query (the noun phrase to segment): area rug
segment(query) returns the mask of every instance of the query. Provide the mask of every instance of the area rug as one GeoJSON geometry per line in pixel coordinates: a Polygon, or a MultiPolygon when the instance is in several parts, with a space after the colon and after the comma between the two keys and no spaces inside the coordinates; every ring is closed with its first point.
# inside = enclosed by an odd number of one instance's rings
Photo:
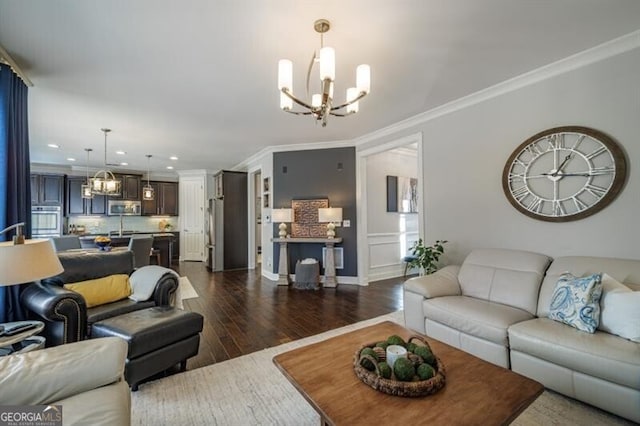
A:
{"type": "Polygon", "coordinates": [[[194,298],[198,298],[199,296],[187,277],[183,276],[179,278],[178,287],[175,294],[176,302],[176,307],[180,309],[184,309],[183,302],[184,300],[194,298]]]}
{"type": "MultiPolygon", "coordinates": [[[[402,310],[391,314],[378,317],[216,364],[179,374],[141,385],[139,391],[132,393],[132,425],[264,425],[319,425],[320,417],[275,366],[271,360],[275,355],[337,335],[383,321],[393,321],[404,325],[402,310]]],[[[556,425],[588,425],[593,426],[616,425],[631,425],[631,423],[592,407],[550,391],[546,391],[511,424],[521,426],[556,425]]]]}

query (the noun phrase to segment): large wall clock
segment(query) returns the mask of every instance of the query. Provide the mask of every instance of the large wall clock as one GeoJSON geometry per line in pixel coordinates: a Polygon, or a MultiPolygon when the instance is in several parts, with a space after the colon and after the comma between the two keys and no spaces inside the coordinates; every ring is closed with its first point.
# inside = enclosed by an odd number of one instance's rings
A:
{"type": "Polygon", "coordinates": [[[612,202],[621,190],[624,184],[627,170],[625,156],[621,148],[612,138],[601,132],[590,128],[575,126],[568,126],[549,129],[532,136],[515,149],[505,164],[502,179],[502,184],[506,197],[515,208],[527,216],[544,221],[559,222],[571,221],[581,219],[600,211],[612,202]]]}

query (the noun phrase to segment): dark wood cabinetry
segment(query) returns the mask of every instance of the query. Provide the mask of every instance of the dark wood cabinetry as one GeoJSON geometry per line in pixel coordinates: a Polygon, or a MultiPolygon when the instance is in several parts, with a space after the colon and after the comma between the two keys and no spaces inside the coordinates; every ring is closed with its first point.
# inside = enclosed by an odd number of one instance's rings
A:
{"type": "Polygon", "coordinates": [[[38,205],[62,206],[64,199],[64,175],[46,174],[31,174],[31,205],[38,205]]]}
{"type": "Polygon", "coordinates": [[[65,216],[85,215],[97,215],[102,216],[107,214],[107,197],[105,196],[96,195],[91,199],[83,199],[82,196],[81,189],[82,185],[86,183],[86,178],[69,176],[66,180],[66,191],[65,216]]]}
{"type": "Polygon", "coordinates": [[[115,178],[121,182],[121,195],[112,197],[110,198],[120,200],[141,201],[141,190],[142,186],[141,181],[141,175],[120,174],[116,174],[115,178]]]}
{"type": "Polygon", "coordinates": [[[159,215],[178,216],[178,183],[174,182],[163,182],[151,181],[150,185],[154,190],[154,200],[142,200],[142,215],[144,216],[159,215]]]}
{"type": "Polygon", "coordinates": [[[247,268],[248,256],[248,233],[247,222],[248,218],[247,197],[247,176],[246,172],[223,171],[215,175],[214,179],[217,189],[216,215],[222,214],[222,218],[216,218],[216,225],[221,223],[222,229],[216,229],[216,251],[222,249],[223,265],[224,270],[247,268]],[[222,244],[220,244],[220,234],[222,234],[222,244]],[[222,193],[218,192],[221,187],[222,193]]]}

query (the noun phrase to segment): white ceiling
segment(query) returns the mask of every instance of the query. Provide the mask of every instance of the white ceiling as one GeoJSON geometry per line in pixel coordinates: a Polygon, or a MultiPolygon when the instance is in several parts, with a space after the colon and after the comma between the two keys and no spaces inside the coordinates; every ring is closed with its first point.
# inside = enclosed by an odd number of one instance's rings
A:
{"type": "Polygon", "coordinates": [[[151,169],[158,173],[172,162],[177,170],[230,168],[267,146],[351,139],[634,31],[640,28],[640,0],[271,0],[0,0],[0,42],[35,84],[29,92],[31,162],[69,165],[66,157],[77,157],[77,167],[85,164],[84,148],[93,147],[92,164],[99,167],[103,158],[103,137],[100,127],[110,127],[108,162],[129,161],[129,169],[147,170],[146,154],[152,154],[151,169]],[[346,118],[332,117],[326,129],[315,124],[312,119],[283,113],[278,107],[277,61],[282,58],[294,60],[294,92],[302,96],[307,65],[320,40],[312,25],[317,18],[328,18],[333,25],[324,42],[336,49],[336,102],[344,100],[344,89],[355,84],[355,67],[362,62],[371,65],[372,92],[361,102],[359,114],[346,118]],[[122,159],[112,152],[119,148],[128,152],[122,159]],[[46,147],[48,142],[61,145],[57,151],[46,147]],[[179,161],[170,162],[170,155],[178,155],[179,161]]]}

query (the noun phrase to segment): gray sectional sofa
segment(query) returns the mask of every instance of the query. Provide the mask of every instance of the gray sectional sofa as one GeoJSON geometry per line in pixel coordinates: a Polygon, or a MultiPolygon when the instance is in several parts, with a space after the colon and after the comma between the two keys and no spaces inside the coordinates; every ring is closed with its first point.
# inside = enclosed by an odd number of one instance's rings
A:
{"type": "Polygon", "coordinates": [[[408,327],[498,365],[507,368],[538,381],[548,388],[603,409],[636,422],[640,422],[640,343],[617,336],[601,329],[591,334],[548,318],[552,294],[561,275],[567,271],[578,277],[596,273],[605,273],[634,290],[640,291],[640,260],[631,260],[590,257],[563,257],[553,260],[545,255],[523,251],[500,249],[483,249],[473,251],[460,266],[447,266],[432,275],[412,278],[406,281],[404,287],[404,304],[405,322],[408,327]]]}

